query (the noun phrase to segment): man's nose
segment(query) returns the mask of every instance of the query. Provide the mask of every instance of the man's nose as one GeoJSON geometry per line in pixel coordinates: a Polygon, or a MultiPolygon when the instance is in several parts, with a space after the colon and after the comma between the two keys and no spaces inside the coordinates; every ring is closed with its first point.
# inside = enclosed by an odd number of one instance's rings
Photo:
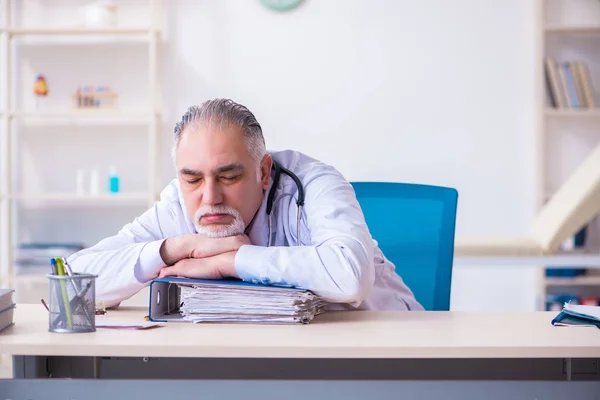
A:
{"type": "Polygon", "coordinates": [[[217,205],[221,203],[223,199],[222,192],[219,185],[215,181],[211,180],[207,180],[203,191],[202,198],[202,203],[205,205],[217,205]]]}

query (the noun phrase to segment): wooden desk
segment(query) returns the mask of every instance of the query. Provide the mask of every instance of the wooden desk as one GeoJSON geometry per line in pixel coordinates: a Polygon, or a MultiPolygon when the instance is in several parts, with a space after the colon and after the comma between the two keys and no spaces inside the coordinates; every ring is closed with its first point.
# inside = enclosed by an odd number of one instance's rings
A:
{"type": "MultiPolygon", "coordinates": [[[[0,337],[1,351],[16,355],[130,357],[237,358],[321,358],[330,359],[353,358],[373,359],[382,358],[410,359],[473,358],[600,358],[600,329],[555,327],[550,322],[556,313],[547,312],[525,313],[411,312],[333,312],[320,315],[309,325],[269,325],[166,323],[161,327],[144,330],[119,330],[98,328],[95,333],[73,334],[48,333],[48,313],[41,305],[18,305],[15,314],[16,325],[0,337]]],[[[107,317],[113,320],[141,322],[147,313],[145,308],[127,308],[108,312],[107,317]]]]}
{"type": "MultiPolygon", "coordinates": [[[[82,334],[61,334],[48,332],[48,314],[41,305],[17,305],[15,326],[0,335],[0,352],[14,356],[14,377],[22,378],[59,377],[123,379],[147,379],[316,380],[375,380],[414,381],[459,380],[463,381],[484,380],[489,381],[506,380],[553,381],[582,380],[599,382],[600,332],[597,328],[581,328],[553,327],[550,321],[556,313],[542,312],[531,313],[409,312],[334,312],[320,315],[309,325],[270,325],[165,323],[162,327],[146,330],[115,330],[98,328],[97,332],[82,334]]],[[[113,320],[141,321],[146,313],[145,308],[127,308],[108,312],[107,317],[113,320]]]]}

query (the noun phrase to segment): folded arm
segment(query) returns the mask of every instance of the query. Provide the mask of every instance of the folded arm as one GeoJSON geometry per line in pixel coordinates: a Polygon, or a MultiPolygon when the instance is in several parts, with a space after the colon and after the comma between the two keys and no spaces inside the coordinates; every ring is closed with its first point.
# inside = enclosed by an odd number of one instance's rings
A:
{"type": "MultiPolygon", "coordinates": [[[[330,302],[351,304],[357,307],[367,296],[374,282],[374,268],[373,264],[374,244],[351,185],[338,173],[332,169],[321,173],[319,177],[314,177],[305,186],[306,198],[304,210],[306,224],[302,238],[303,246],[277,247],[241,246],[236,255],[235,265],[238,274],[243,280],[269,284],[282,284],[309,289],[330,302]]],[[[290,232],[296,233],[296,207],[290,210],[290,232]]]]}
{"type": "Polygon", "coordinates": [[[146,283],[158,275],[159,271],[165,264],[160,256],[160,248],[164,240],[160,216],[165,204],[158,201],[154,206],[132,222],[126,225],[115,235],[105,239],[91,247],[80,251],[69,257],[68,261],[74,272],[94,274],[98,276],[96,282],[96,299],[108,306],[112,306],[132,296],[144,287],[146,283]]]}
{"type": "Polygon", "coordinates": [[[74,254],[68,260],[74,271],[90,273],[97,275],[96,288],[96,295],[99,302],[103,302],[107,306],[113,306],[134,295],[150,281],[158,276],[165,266],[178,265],[180,261],[188,259],[210,259],[214,256],[235,251],[242,245],[250,242],[245,235],[223,238],[209,238],[186,229],[186,218],[180,205],[162,201],[157,203],[141,216],[125,226],[118,234],[103,240],[94,246],[74,254]]]}

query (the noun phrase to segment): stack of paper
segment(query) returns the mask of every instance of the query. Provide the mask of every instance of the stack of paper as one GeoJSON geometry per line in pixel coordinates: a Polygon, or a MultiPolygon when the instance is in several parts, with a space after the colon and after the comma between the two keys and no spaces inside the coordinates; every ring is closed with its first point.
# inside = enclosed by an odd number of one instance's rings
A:
{"type": "Polygon", "coordinates": [[[573,305],[568,303],[565,304],[563,309],[552,321],[552,325],[565,326],[595,326],[600,328],[600,307],[596,306],[582,305],[573,305]]]}
{"type": "Polygon", "coordinates": [[[195,322],[242,322],[265,323],[309,323],[318,314],[322,312],[325,302],[313,293],[307,290],[285,287],[259,285],[235,281],[210,281],[203,283],[194,282],[186,283],[178,283],[181,291],[180,298],[181,303],[179,310],[184,320],[195,322]]]}

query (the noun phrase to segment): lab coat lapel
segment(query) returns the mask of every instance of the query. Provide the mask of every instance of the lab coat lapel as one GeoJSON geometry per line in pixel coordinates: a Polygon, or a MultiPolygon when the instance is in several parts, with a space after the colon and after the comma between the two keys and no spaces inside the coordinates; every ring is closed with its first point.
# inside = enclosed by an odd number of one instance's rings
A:
{"type": "Polygon", "coordinates": [[[176,185],[178,196],[179,201],[184,217],[184,222],[187,229],[187,233],[197,233],[194,223],[191,217],[188,213],[183,198],[180,185],[178,181],[176,185]]]}
{"type": "MultiPolygon", "coordinates": [[[[272,182],[263,196],[263,201],[253,220],[246,230],[246,232],[250,240],[253,245],[266,247],[268,244],[267,235],[268,237],[268,217],[266,213],[267,198],[272,182]]],[[[274,235],[276,231],[276,217],[273,209],[272,211],[272,235],[274,235]]]]}

